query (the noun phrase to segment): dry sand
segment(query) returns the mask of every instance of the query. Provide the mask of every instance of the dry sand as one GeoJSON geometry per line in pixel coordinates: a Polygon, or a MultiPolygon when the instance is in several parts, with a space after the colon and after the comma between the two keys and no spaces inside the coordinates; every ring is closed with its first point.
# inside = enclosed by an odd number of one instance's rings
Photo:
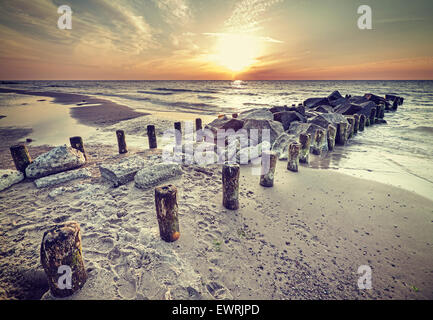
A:
{"type": "MultiPolygon", "coordinates": [[[[250,165],[241,168],[240,209],[234,212],[222,208],[221,168],[217,165],[208,166],[203,173],[185,165],[183,176],[168,182],[178,186],[181,238],[173,243],[166,243],[159,238],[154,202],[153,188],[144,191],[136,188],[133,182],[115,189],[99,176],[99,163],[113,162],[136,153],[152,160],[158,153],[132,148],[127,155],[117,155],[117,146],[98,143],[94,140],[86,144],[92,178],[75,181],[54,188],[36,189],[32,181],[26,181],[0,192],[0,299],[48,299],[46,279],[39,260],[39,249],[43,234],[51,225],[69,220],[76,220],[81,224],[83,253],[89,278],[84,288],[69,299],[360,299],[433,299],[433,202],[416,194],[384,184],[359,179],[331,171],[301,167],[298,173],[286,171],[286,161],[278,161],[274,188],[260,187],[258,176],[252,175],[250,165]],[[360,265],[369,265],[372,270],[372,290],[359,290],[357,269],[360,265]]],[[[127,120],[102,128],[101,132],[113,134],[116,128],[124,128],[128,134],[144,135],[145,123],[159,121],[162,127],[171,125],[172,118],[164,120],[158,115],[127,120]]],[[[1,140],[0,168],[14,168],[7,149],[11,140],[1,140]]],[[[49,146],[30,147],[32,157],[47,151],[49,146]]],[[[16,132],[11,134],[17,142],[21,136],[16,132]]]]}

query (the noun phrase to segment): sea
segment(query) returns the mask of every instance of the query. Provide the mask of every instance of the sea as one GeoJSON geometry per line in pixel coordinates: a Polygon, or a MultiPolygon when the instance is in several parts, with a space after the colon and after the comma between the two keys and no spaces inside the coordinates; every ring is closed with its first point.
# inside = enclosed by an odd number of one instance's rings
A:
{"type": "MultiPolygon", "coordinates": [[[[433,81],[248,81],[236,80],[234,81],[0,81],[0,88],[25,89],[41,92],[45,91],[91,95],[125,105],[138,110],[172,110],[178,112],[191,112],[209,115],[215,115],[271,106],[298,104],[311,97],[324,97],[337,89],[341,94],[362,95],[370,93],[382,96],[392,93],[404,97],[404,104],[395,112],[385,113],[386,124],[373,126],[353,138],[348,145],[329,155],[327,160],[317,168],[337,171],[361,178],[393,185],[419,194],[433,200],[433,81]]],[[[12,94],[0,94],[0,116],[3,109],[11,106],[12,94]]]]}

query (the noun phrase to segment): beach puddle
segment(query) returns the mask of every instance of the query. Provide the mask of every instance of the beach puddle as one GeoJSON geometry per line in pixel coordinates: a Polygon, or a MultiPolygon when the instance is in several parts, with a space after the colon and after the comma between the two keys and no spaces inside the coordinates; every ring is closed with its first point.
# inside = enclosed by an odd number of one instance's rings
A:
{"type": "Polygon", "coordinates": [[[96,128],[86,126],[81,124],[70,116],[70,109],[72,106],[52,103],[54,99],[50,98],[42,99],[36,96],[25,96],[14,94],[0,94],[0,114],[5,117],[0,119],[0,127],[30,128],[34,131],[22,138],[28,138],[32,139],[31,145],[54,145],[69,144],[69,137],[79,135],[84,139],[96,132],[96,128]]]}

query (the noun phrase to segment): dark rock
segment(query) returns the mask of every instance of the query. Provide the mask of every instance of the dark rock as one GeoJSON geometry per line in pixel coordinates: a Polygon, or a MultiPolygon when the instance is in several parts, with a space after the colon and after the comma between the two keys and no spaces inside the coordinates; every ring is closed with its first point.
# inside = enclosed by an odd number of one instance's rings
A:
{"type": "Polygon", "coordinates": [[[242,112],[239,114],[238,119],[243,120],[251,119],[258,120],[273,120],[273,113],[266,108],[262,108],[260,109],[253,109],[242,112]]]}
{"type": "Polygon", "coordinates": [[[328,113],[326,114],[320,114],[315,117],[308,120],[309,123],[312,123],[321,127],[325,129],[327,129],[330,124],[334,126],[335,127],[337,127],[337,124],[343,122],[347,122],[347,118],[342,115],[338,113],[328,113]]]}
{"type": "Polygon", "coordinates": [[[341,105],[336,108],[335,107],[335,112],[338,113],[345,115],[352,115],[358,112],[363,109],[363,107],[357,104],[347,103],[348,104],[341,105]]]}
{"type": "Polygon", "coordinates": [[[306,99],[303,103],[304,106],[310,108],[314,108],[321,105],[328,105],[330,104],[328,98],[308,98],[310,99],[306,99]]]}
{"type": "Polygon", "coordinates": [[[321,106],[314,108],[314,111],[322,113],[333,113],[334,111],[332,107],[327,105],[321,105],[321,106]]]}
{"type": "Polygon", "coordinates": [[[385,104],[386,101],[385,98],[369,93],[367,94],[364,95],[364,96],[367,100],[372,101],[377,104],[385,104]]]}
{"type": "Polygon", "coordinates": [[[226,116],[223,116],[225,117],[215,119],[215,120],[205,126],[206,129],[210,129],[215,135],[217,131],[219,129],[229,130],[227,129],[232,129],[236,131],[242,128],[244,124],[244,121],[236,118],[230,118],[226,116]]]}
{"type": "Polygon", "coordinates": [[[377,106],[373,101],[370,101],[359,104],[359,105],[361,108],[362,109],[355,113],[361,114],[363,114],[368,118],[370,118],[371,111],[372,109],[377,107],[377,106]]]}
{"type": "Polygon", "coordinates": [[[295,121],[306,122],[306,119],[302,115],[297,112],[293,111],[286,111],[282,112],[274,113],[274,120],[282,123],[284,130],[287,130],[292,122],[295,121]]]}
{"type": "Polygon", "coordinates": [[[337,90],[333,92],[327,97],[329,101],[332,101],[337,100],[343,98],[343,97],[339,92],[338,90],[337,90]]]}

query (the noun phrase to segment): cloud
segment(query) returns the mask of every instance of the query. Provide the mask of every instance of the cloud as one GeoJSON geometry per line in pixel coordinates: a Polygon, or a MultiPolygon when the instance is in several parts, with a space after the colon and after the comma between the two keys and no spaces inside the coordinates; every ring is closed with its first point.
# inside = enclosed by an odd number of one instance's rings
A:
{"type": "Polygon", "coordinates": [[[236,31],[250,32],[259,29],[260,19],[263,15],[271,6],[285,0],[242,0],[238,1],[233,11],[231,16],[226,20],[225,25],[229,32],[236,31]]]}
{"type": "Polygon", "coordinates": [[[166,23],[172,26],[183,25],[187,24],[190,20],[192,15],[191,10],[189,4],[187,0],[153,0],[156,6],[160,9],[162,17],[166,23]]]}

